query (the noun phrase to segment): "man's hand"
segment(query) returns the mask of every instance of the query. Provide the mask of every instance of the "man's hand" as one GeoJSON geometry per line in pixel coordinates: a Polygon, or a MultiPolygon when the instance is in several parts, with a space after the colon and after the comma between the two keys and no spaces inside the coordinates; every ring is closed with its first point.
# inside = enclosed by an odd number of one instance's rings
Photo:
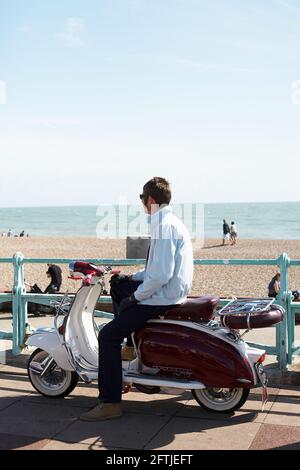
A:
{"type": "Polygon", "coordinates": [[[138,303],[138,302],[135,298],[134,294],[133,294],[129,297],[127,297],[121,300],[119,307],[119,313],[120,313],[125,310],[129,308],[138,303]]]}
{"type": "Polygon", "coordinates": [[[131,275],[119,274],[114,274],[113,276],[112,274],[110,281],[109,281],[111,285],[124,282],[128,282],[128,281],[132,280],[132,276],[131,275]]]}

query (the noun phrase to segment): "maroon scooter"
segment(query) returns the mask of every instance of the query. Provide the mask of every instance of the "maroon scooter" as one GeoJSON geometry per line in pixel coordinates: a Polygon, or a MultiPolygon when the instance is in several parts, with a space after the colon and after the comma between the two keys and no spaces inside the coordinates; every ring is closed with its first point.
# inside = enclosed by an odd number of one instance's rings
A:
{"type": "MultiPolygon", "coordinates": [[[[244,340],[240,330],[249,331],[250,329],[268,327],[282,321],[284,312],[282,307],[274,303],[274,299],[242,299],[230,301],[223,309],[217,311],[219,302],[218,297],[209,297],[189,298],[185,303],[169,310],[159,317],[148,321],[144,328],[132,334],[133,341],[137,356],[132,362],[122,362],[123,373],[124,392],[128,392],[133,386],[142,392],[150,394],[166,391],[170,393],[182,393],[186,390],[191,390],[196,401],[205,409],[214,412],[232,412],[241,408],[247,399],[250,389],[261,385],[263,393],[263,403],[267,398],[267,379],[263,367],[265,351],[248,345],[244,340]]],[[[28,373],[33,386],[44,395],[54,397],[62,397],[68,395],[75,387],[79,378],[88,383],[98,378],[98,334],[99,330],[94,317],[96,304],[104,288],[104,276],[111,268],[100,268],[92,264],[83,262],[73,262],[70,266],[72,276],[81,278],[82,284],[68,310],[63,299],[62,308],[58,307],[53,330],[36,331],[29,339],[28,344],[38,347],[29,360],[28,373]]]]}

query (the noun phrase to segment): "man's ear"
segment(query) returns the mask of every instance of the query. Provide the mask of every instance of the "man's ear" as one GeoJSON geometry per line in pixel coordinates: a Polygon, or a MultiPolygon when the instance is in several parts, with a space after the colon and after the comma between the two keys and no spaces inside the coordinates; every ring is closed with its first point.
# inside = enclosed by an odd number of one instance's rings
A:
{"type": "Polygon", "coordinates": [[[152,206],[152,204],[156,204],[156,202],[152,196],[150,196],[149,195],[148,199],[147,203],[148,201],[152,206]]]}
{"type": "Polygon", "coordinates": [[[159,210],[159,206],[156,201],[153,197],[149,196],[147,203],[148,209],[151,212],[149,213],[154,213],[158,211],[159,210]]]}

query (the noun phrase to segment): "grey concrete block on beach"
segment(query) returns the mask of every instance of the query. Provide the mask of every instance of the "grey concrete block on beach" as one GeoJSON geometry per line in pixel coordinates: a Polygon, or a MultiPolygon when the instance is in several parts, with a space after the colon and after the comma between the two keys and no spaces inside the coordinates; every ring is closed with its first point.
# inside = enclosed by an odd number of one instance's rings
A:
{"type": "Polygon", "coordinates": [[[142,237],[127,237],[126,240],[126,258],[129,259],[146,259],[149,246],[150,246],[150,237],[144,236],[140,236],[142,237]]]}

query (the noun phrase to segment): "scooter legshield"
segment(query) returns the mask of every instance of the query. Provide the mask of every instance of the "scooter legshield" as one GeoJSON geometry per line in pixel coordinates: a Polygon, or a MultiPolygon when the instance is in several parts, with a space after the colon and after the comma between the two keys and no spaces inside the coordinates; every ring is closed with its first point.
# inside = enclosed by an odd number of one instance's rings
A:
{"type": "Polygon", "coordinates": [[[162,322],[148,322],[145,328],[135,334],[135,340],[142,364],[147,367],[158,369],[158,375],[169,376],[173,377],[200,381],[208,387],[238,387],[251,388],[254,384],[255,379],[251,367],[247,358],[235,344],[228,342],[206,330],[193,329],[183,325],[162,322]]]}

